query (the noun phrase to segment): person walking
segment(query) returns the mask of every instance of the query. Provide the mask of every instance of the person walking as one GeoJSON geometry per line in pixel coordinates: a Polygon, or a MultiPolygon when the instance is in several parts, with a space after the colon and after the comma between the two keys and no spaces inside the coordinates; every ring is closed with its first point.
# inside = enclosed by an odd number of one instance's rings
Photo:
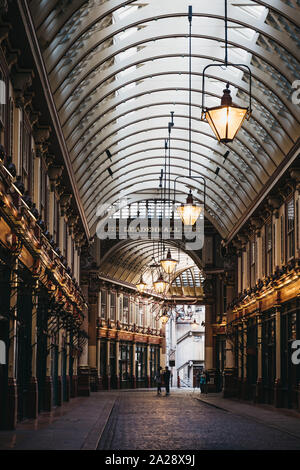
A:
{"type": "Polygon", "coordinates": [[[155,376],[155,379],[157,387],[157,395],[161,395],[162,376],[162,367],[159,367],[155,376]]]}
{"type": "Polygon", "coordinates": [[[200,388],[200,380],[201,374],[199,370],[196,375],[196,388],[200,388]]]}
{"type": "Polygon", "coordinates": [[[166,365],[164,375],[164,382],[166,390],[166,396],[168,396],[170,392],[170,371],[166,365]]]}
{"type": "Polygon", "coordinates": [[[206,376],[204,372],[203,371],[200,377],[200,387],[201,393],[207,393],[206,386],[206,376]]]}

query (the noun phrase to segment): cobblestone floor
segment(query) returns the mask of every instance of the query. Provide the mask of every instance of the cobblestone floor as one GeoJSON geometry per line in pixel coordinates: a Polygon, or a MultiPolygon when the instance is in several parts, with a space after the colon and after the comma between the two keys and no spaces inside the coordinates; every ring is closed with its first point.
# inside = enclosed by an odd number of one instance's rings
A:
{"type": "Polygon", "coordinates": [[[247,417],[237,415],[231,412],[216,408],[195,399],[191,393],[173,393],[168,397],[163,396],[157,397],[153,393],[131,392],[120,394],[117,400],[99,444],[99,449],[128,450],[199,450],[203,449],[210,450],[220,449],[225,450],[262,449],[267,450],[284,449],[289,450],[300,449],[300,438],[257,422],[247,417]]]}
{"type": "Polygon", "coordinates": [[[77,398],[50,413],[42,413],[37,420],[30,420],[20,423],[15,431],[0,431],[0,451],[5,449],[28,450],[69,450],[90,449],[117,450],[251,450],[300,450],[300,418],[287,415],[285,412],[264,410],[260,407],[207,396],[202,398],[215,402],[209,404],[199,400],[199,394],[187,391],[174,389],[169,397],[161,396],[157,398],[155,390],[117,391],[92,393],[91,397],[83,397],[77,398]]]}

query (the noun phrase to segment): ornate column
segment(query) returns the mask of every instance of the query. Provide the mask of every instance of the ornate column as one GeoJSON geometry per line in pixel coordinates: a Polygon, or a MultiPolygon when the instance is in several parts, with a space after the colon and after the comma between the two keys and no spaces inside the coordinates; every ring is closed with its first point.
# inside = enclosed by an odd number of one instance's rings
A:
{"type": "Polygon", "coordinates": [[[132,388],[135,389],[136,387],[136,346],[135,335],[133,335],[133,339],[132,356],[132,388]]]}
{"type": "MultiPolygon", "coordinates": [[[[47,349],[46,368],[45,387],[44,396],[44,400],[43,409],[48,412],[51,411],[52,407],[53,388],[51,370],[51,337],[48,333],[47,338],[47,349]]],[[[49,323],[52,321],[49,318],[48,323],[48,328],[47,330],[49,334],[49,323]]]]}
{"type": "Polygon", "coordinates": [[[11,267],[11,274],[10,281],[11,287],[10,310],[14,314],[10,316],[9,323],[9,339],[8,362],[8,387],[7,406],[5,423],[7,429],[15,429],[17,421],[17,409],[18,403],[17,386],[16,375],[17,349],[17,324],[16,319],[17,297],[17,288],[18,278],[17,274],[18,264],[18,259],[14,257],[11,267]]]}
{"type": "Polygon", "coordinates": [[[89,336],[88,351],[88,360],[90,375],[91,387],[91,391],[97,391],[98,374],[97,367],[97,350],[96,352],[97,344],[97,338],[96,340],[97,332],[97,326],[98,304],[98,290],[89,288],[89,319],[88,332],[89,336]]]}
{"type": "Polygon", "coordinates": [[[213,319],[213,305],[207,303],[205,306],[205,369],[208,373],[210,377],[210,382],[208,385],[208,392],[215,392],[216,388],[215,377],[216,373],[214,365],[214,354],[213,325],[212,327],[213,319]]]}
{"type": "MultiPolygon", "coordinates": [[[[90,380],[88,360],[88,342],[84,343],[82,352],[79,359],[78,376],[78,396],[90,396],[90,380]]],[[[84,278],[81,286],[83,293],[85,299],[88,299],[88,279],[84,278]]],[[[82,327],[84,331],[88,332],[88,313],[86,310],[84,313],[84,319],[82,327]]]]}
{"type": "Polygon", "coordinates": [[[37,306],[38,300],[37,291],[38,281],[34,279],[34,284],[32,294],[32,322],[31,337],[32,359],[32,371],[29,386],[28,396],[27,411],[28,418],[37,418],[38,414],[38,393],[37,370],[37,306]]]}
{"type": "Polygon", "coordinates": [[[149,339],[148,337],[147,350],[147,385],[149,389],[151,387],[150,372],[150,348],[149,339]]]}
{"type": "Polygon", "coordinates": [[[255,399],[256,403],[262,403],[263,401],[263,392],[262,371],[262,316],[260,310],[256,313],[257,327],[257,373],[256,394],[255,399]]]}
{"type": "Polygon", "coordinates": [[[71,394],[70,375],[70,352],[71,354],[70,347],[70,334],[67,330],[66,333],[66,401],[69,401],[70,399],[71,394]]]}
{"type": "Polygon", "coordinates": [[[103,386],[101,374],[101,338],[99,328],[98,326],[97,331],[97,375],[98,377],[97,390],[102,390],[103,388],[103,386]]]}
{"type": "Polygon", "coordinates": [[[235,364],[233,340],[227,334],[226,340],[225,351],[226,357],[225,362],[224,379],[224,383],[223,394],[224,398],[228,398],[236,395],[236,385],[235,381],[236,369],[235,364]]]}
{"type": "Polygon", "coordinates": [[[107,347],[106,352],[106,377],[107,389],[110,390],[111,383],[111,379],[110,362],[110,340],[108,336],[106,347],[107,347]]]}
{"type": "Polygon", "coordinates": [[[245,400],[247,400],[249,396],[248,384],[247,379],[247,332],[248,326],[247,328],[248,323],[246,319],[244,317],[242,320],[242,325],[243,345],[242,355],[243,359],[243,366],[242,383],[241,398],[245,400]]]}
{"type": "Polygon", "coordinates": [[[283,406],[282,386],[281,381],[281,306],[279,303],[274,306],[275,308],[275,322],[276,354],[276,377],[274,387],[274,405],[278,408],[283,406]]]}
{"type": "Polygon", "coordinates": [[[120,343],[118,335],[116,338],[116,359],[115,357],[116,363],[116,385],[117,389],[120,389],[120,362],[119,364],[120,356],[120,343]]]}
{"type": "Polygon", "coordinates": [[[61,327],[59,327],[58,336],[58,367],[57,388],[57,406],[61,406],[62,404],[63,399],[62,392],[62,345],[63,339],[62,337],[63,333],[61,327]]]}
{"type": "Polygon", "coordinates": [[[240,321],[237,326],[237,330],[238,354],[238,387],[237,394],[240,399],[242,395],[242,390],[243,370],[243,349],[242,345],[243,337],[243,331],[242,322],[240,321]]]}

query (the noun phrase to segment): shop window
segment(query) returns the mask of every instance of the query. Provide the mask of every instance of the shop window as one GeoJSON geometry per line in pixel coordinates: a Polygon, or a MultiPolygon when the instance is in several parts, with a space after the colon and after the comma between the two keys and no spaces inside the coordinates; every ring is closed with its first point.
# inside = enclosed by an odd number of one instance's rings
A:
{"type": "Polygon", "coordinates": [[[146,377],[146,365],[147,353],[146,346],[142,345],[140,346],[136,346],[136,378],[137,382],[145,381],[146,377]]]}
{"type": "Polygon", "coordinates": [[[122,382],[125,382],[131,379],[132,361],[132,344],[128,343],[121,343],[120,346],[120,374],[121,384],[122,386],[122,382]]]}

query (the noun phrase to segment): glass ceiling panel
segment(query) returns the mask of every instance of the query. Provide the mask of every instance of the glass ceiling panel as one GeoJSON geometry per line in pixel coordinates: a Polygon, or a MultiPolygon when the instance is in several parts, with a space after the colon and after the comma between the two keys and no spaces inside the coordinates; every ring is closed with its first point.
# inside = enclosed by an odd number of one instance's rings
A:
{"type": "MultiPolygon", "coordinates": [[[[299,136],[299,121],[298,110],[291,100],[293,82],[299,75],[299,6],[296,0],[275,1],[228,0],[228,21],[229,61],[247,64],[252,70],[253,113],[249,122],[245,122],[235,141],[227,146],[218,143],[208,125],[200,121],[202,92],[201,73],[207,64],[224,62],[224,1],[174,0],[128,1],[78,0],[76,8],[73,2],[64,2],[63,10],[58,0],[31,0],[29,4],[52,90],[82,203],[92,232],[97,222],[97,206],[104,202],[114,205],[123,194],[134,202],[140,200],[143,190],[147,189],[148,199],[156,200],[160,172],[164,162],[164,148],[170,111],[175,113],[172,133],[171,172],[173,180],[177,175],[188,174],[188,26],[187,13],[189,4],[193,6],[192,74],[192,170],[207,179],[207,215],[225,239],[295,145],[299,136]],[[111,152],[112,160],[107,158],[106,150],[111,152]]],[[[206,106],[217,105],[226,81],[230,81],[234,103],[246,106],[249,99],[249,76],[241,69],[211,69],[206,80],[206,106]]],[[[201,199],[201,187],[192,183],[193,194],[201,199]]],[[[188,184],[181,184],[179,198],[184,199],[188,184]]]]}

